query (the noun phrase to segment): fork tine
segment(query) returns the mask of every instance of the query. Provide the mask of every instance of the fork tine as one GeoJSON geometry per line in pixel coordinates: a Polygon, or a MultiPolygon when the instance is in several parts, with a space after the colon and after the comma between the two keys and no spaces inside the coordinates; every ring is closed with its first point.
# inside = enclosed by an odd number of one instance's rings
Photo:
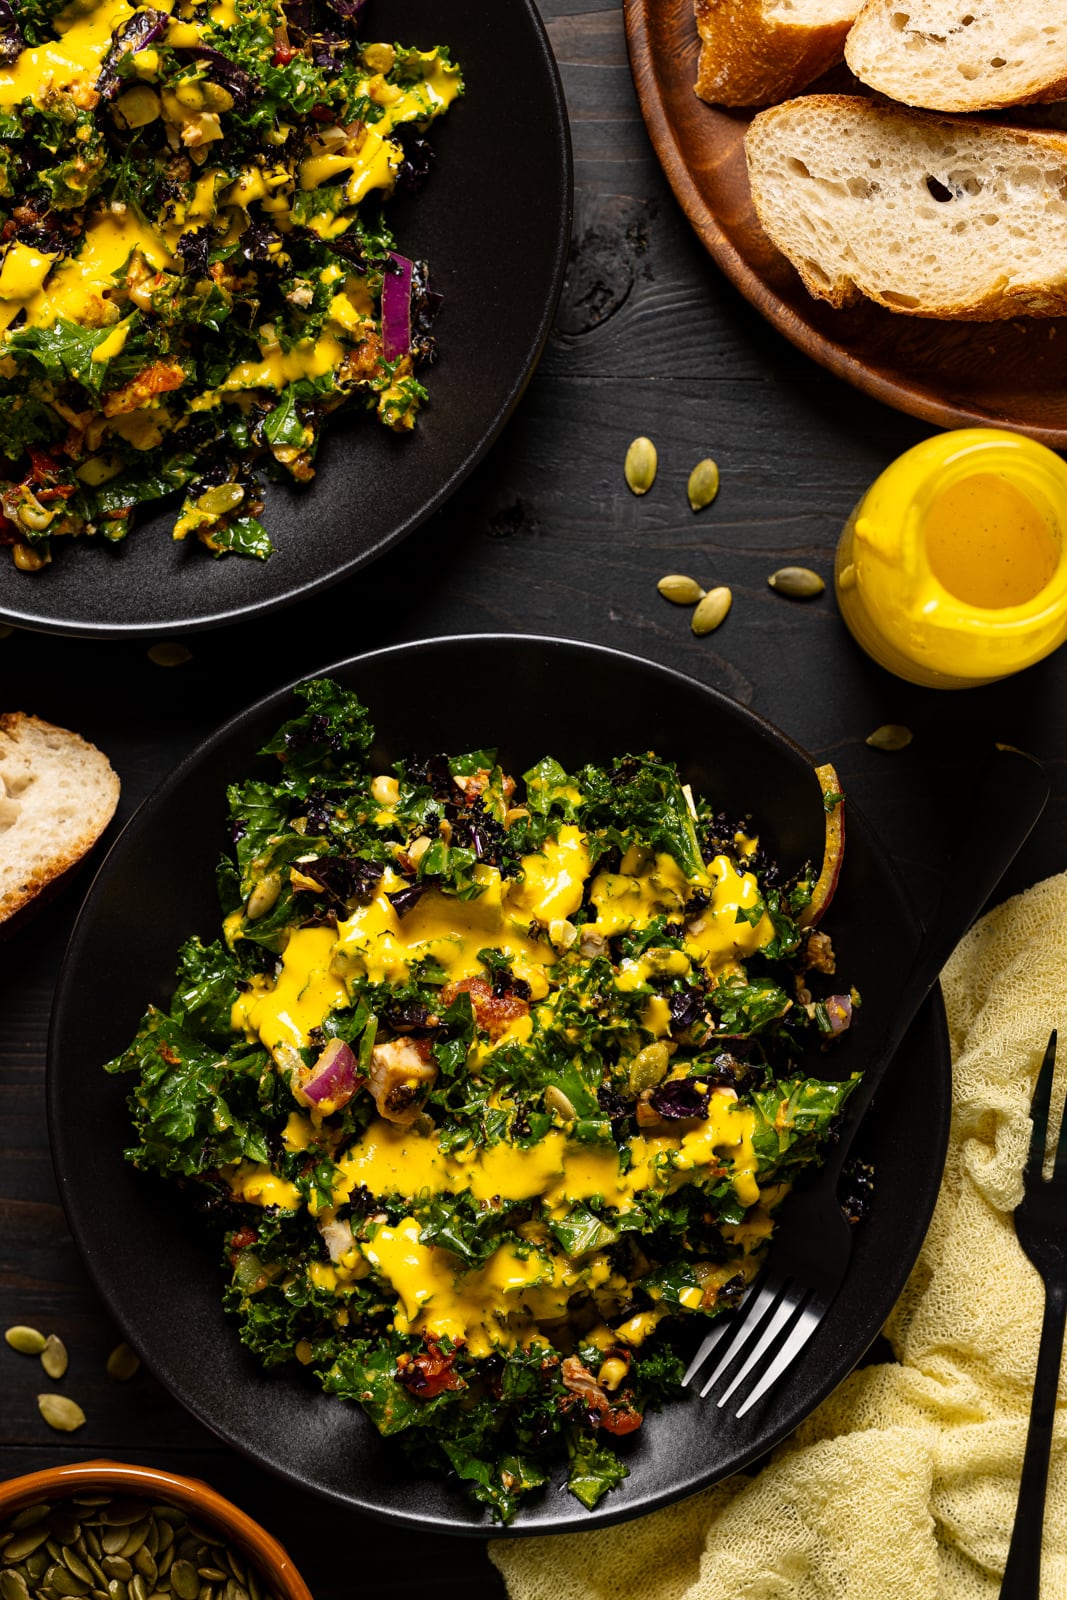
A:
{"type": "Polygon", "coordinates": [[[816,1309],[809,1300],[775,1357],[736,1413],[737,1418],[742,1417],[752,1406],[756,1404],[797,1356],[821,1322],[825,1307],[816,1309]]]}
{"type": "Polygon", "coordinates": [[[789,1285],[784,1283],[781,1287],[781,1300],[767,1324],[759,1340],[742,1367],[717,1403],[720,1408],[724,1406],[749,1373],[757,1364],[778,1335],[791,1319],[797,1308],[797,1301],[788,1296],[789,1285]]]}
{"type": "Polygon", "coordinates": [[[1054,1029],[1050,1036],[1043,1061],[1034,1090],[1031,1106],[1032,1131],[1025,1176],[1027,1182],[1040,1181],[1043,1175],[1057,1040],[1057,1033],[1054,1029]]]}
{"type": "Polygon", "coordinates": [[[736,1322],[736,1315],[740,1315],[740,1309],[734,1316],[722,1318],[709,1334],[704,1339],[693,1358],[682,1380],[682,1387],[687,1387],[691,1381],[723,1339],[735,1330],[736,1322]]]}
{"type": "Polygon", "coordinates": [[[705,1398],[732,1362],[738,1357],[775,1303],[778,1295],[779,1282],[765,1283],[745,1308],[745,1314],[733,1326],[733,1337],[722,1355],[720,1360],[701,1390],[701,1398],[705,1398]]]}

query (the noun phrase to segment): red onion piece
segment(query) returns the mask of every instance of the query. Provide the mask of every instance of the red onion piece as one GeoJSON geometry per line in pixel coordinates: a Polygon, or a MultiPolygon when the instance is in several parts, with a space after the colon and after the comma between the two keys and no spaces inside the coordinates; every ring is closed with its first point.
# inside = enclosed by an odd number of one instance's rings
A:
{"type": "Polygon", "coordinates": [[[359,1076],[356,1058],[346,1042],[336,1038],[329,1041],[317,1059],[309,1077],[293,1089],[297,1098],[329,1114],[340,1109],[350,1101],[357,1089],[359,1076]]]}
{"type": "Polygon", "coordinates": [[[390,251],[390,260],[398,270],[386,272],[383,279],[382,298],[382,324],[383,354],[386,361],[393,362],[409,352],[412,340],[411,305],[414,265],[412,260],[390,251]]]}
{"type": "Polygon", "coordinates": [[[830,1036],[835,1037],[847,1030],[851,1024],[853,1012],[853,1004],[850,995],[831,995],[823,1003],[830,1026],[830,1036]]]}

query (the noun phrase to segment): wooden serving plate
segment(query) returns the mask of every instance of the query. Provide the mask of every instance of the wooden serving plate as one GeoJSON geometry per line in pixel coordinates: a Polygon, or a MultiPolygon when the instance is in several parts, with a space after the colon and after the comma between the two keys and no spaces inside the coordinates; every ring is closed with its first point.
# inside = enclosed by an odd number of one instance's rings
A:
{"type": "Polygon", "coordinates": [[[1007,322],[940,322],[894,314],[865,300],[853,309],[837,310],[810,298],[794,269],[762,233],[752,205],[742,142],[752,112],[705,105],[694,93],[699,45],[692,0],[623,0],[631,65],[644,118],[662,167],[692,225],[721,269],[763,316],[807,355],[861,390],[905,412],[943,426],[1007,425],[1056,448],[1067,448],[1067,319],[1020,318],[1007,322]]]}

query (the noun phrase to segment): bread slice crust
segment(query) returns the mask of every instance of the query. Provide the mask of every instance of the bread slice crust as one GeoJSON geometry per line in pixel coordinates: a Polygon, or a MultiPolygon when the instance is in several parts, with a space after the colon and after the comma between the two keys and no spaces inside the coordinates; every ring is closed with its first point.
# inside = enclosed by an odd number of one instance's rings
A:
{"type": "Polygon", "coordinates": [[[841,59],[846,36],[858,10],[860,0],[763,0],[695,0],[697,26],[702,42],[696,85],[697,96],[710,103],[741,107],[768,105],[795,94],[841,59]]]}
{"type": "Polygon", "coordinates": [[[82,859],[110,822],[119,798],[119,780],[102,752],[78,735],[31,715],[17,712],[0,715],[0,925],[9,920],[82,859]]]}
{"type": "Polygon", "coordinates": [[[1067,9],[1043,0],[866,0],[845,42],[845,58],[859,81],[896,100],[911,106],[949,112],[974,112],[1056,100],[1067,94],[1067,9]]]}
{"type": "Polygon", "coordinates": [[[840,309],[864,296],[896,313],[947,320],[994,321],[1026,314],[1045,317],[1067,314],[1067,134],[934,115],[851,96],[811,95],[766,110],[754,118],[745,141],[753,203],[764,231],[796,268],[811,295],[840,309]]]}

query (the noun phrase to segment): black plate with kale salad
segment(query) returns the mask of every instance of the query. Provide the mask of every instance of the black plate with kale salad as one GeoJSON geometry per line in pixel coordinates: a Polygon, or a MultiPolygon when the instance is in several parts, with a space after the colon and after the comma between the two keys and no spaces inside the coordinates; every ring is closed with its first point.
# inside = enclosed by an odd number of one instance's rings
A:
{"type": "Polygon", "coordinates": [[[876,1202],[857,1242],[856,1271],[803,1367],[743,1424],[678,1393],[684,1358],[758,1270],[792,1178],[817,1160],[863,1064],[849,1019],[876,1027],[914,937],[894,884],[857,822],[841,884],[841,800],[831,771],[820,773],[755,718],[686,680],[609,652],[523,640],[459,640],[385,652],[274,698],[222,733],[118,844],[76,933],[53,1035],[51,1109],[58,1170],[72,1224],[120,1323],[183,1401],[258,1459],[346,1503],[438,1527],[574,1527],[631,1513],[721,1475],[781,1437],[863,1351],[918,1243],[935,1187],[901,1164],[901,1131],[931,1157],[943,1129],[945,1093],[936,1024],[926,1043],[921,1096],[904,1083],[875,1121],[876,1202]],[[464,697],[493,657],[531,726],[488,749],[504,692],[483,689],[489,706],[422,722],[405,706],[425,671],[464,697]],[[70,1133],[94,1101],[117,1169],[104,1179],[70,1133]],[[578,663],[602,728],[560,712],[558,691],[578,663]],[[152,854],[180,817],[196,832],[196,917],[189,917],[189,846],[173,835],[174,862],[152,854]],[[181,1339],[140,1275],[157,1260],[183,1308],[181,1339]],[[146,868],[175,947],[184,939],[176,987],[143,894],[146,868]],[[223,920],[210,927],[204,854],[231,839],[216,876],[223,920]],[[634,711],[639,684],[671,697],[643,729],[634,711]],[[698,707],[706,753],[692,760],[678,736],[698,707]],[[111,1077],[87,1066],[87,1039],[112,1046],[111,1077]],[[113,1265],[113,1226],[126,1239],[132,1284],[113,1265]],[[152,1241],[136,1241],[130,1211],[151,1222],[152,1241]],[[658,754],[624,734],[655,728],[658,754]],[[129,1045],[137,1000],[153,1002],[129,1045]],[[109,952],[92,985],[90,949],[109,952]],[[76,1204],[94,1183],[91,1218],[76,1204]],[[899,1204],[904,1170],[915,1189],[899,1204]]]}
{"type": "MultiPolygon", "coordinates": [[[[364,559],[372,547],[418,515],[481,444],[481,433],[497,428],[539,345],[545,302],[555,299],[554,234],[568,206],[565,149],[562,182],[545,158],[560,145],[548,125],[530,148],[530,205],[546,204],[538,220],[511,230],[510,202],[502,199],[501,231],[468,228],[464,261],[456,250],[460,216],[489,207],[500,155],[485,155],[487,123],[525,138],[528,107],[500,120],[497,52],[511,49],[545,115],[528,0],[503,24],[498,42],[479,30],[472,66],[478,91],[468,98],[462,50],[469,46],[477,0],[459,0],[446,14],[425,0],[29,0],[0,6],[0,609],[59,619],[68,585],[61,568],[97,559],[78,579],[107,586],[118,564],[129,603],[111,609],[116,631],[137,618],[141,574],[172,572],[194,586],[170,613],[204,620],[203,607],[224,597],[286,595],[319,573],[364,559]],[[353,476],[324,494],[316,478],[317,463],[341,454],[353,476]],[[506,291],[518,325],[501,334],[487,314],[506,291]],[[249,563],[210,560],[236,554],[275,565],[292,541],[274,578],[249,576],[249,563]],[[242,579],[214,582],[196,571],[204,566],[246,568],[242,579]],[[148,567],[141,543],[176,545],[148,567]],[[422,407],[442,408],[425,442],[422,407]],[[340,450],[320,451],[324,431],[340,433],[340,450]],[[469,349],[475,304],[484,321],[469,349]]],[[[90,599],[71,620],[102,626],[105,612],[90,599]]],[[[163,622],[167,598],[141,601],[163,622]]]]}
{"type": "Polygon", "coordinates": [[[422,50],[368,40],[357,31],[364,0],[164,0],[136,7],[127,0],[29,0],[0,14],[0,188],[5,216],[0,274],[0,444],[7,466],[0,482],[0,537],[24,574],[42,570],[65,537],[125,538],[139,508],[181,490],[173,537],[195,537],[216,556],[234,553],[265,559],[272,553],[255,466],[262,459],[300,483],[311,480],[324,418],[346,404],[368,407],[394,432],[410,431],[427,392],[415,373],[433,353],[430,267],[400,254],[382,214],[382,201],[429,172],[429,127],[463,92],[462,74],[443,46],[422,50]]]}

